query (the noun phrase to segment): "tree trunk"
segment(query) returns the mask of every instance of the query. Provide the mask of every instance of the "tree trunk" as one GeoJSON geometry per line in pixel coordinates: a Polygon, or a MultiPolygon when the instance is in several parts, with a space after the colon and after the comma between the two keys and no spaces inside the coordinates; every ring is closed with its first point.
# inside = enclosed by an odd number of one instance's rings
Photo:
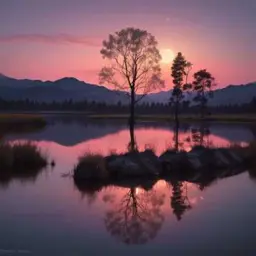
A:
{"type": "Polygon", "coordinates": [[[179,103],[177,100],[175,103],[175,123],[178,124],[179,124],[179,120],[178,116],[179,112],[179,103]]]}
{"type": "Polygon", "coordinates": [[[129,125],[130,131],[130,139],[129,150],[131,151],[135,151],[137,147],[136,146],[135,136],[134,134],[135,118],[135,92],[133,88],[131,91],[130,109],[130,111],[129,125]]]}
{"type": "Polygon", "coordinates": [[[130,121],[129,127],[130,129],[130,136],[129,151],[131,151],[132,152],[137,150],[136,139],[135,141],[134,126],[134,122],[130,121]]]}
{"type": "Polygon", "coordinates": [[[175,135],[174,141],[175,145],[174,148],[175,146],[175,151],[178,152],[179,150],[179,116],[178,118],[179,110],[179,104],[178,100],[175,104],[175,126],[174,137],[175,135]]]}
{"type": "Polygon", "coordinates": [[[201,119],[204,119],[205,117],[205,106],[206,102],[205,104],[206,98],[205,93],[203,89],[202,93],[202,97],[201,112],[201,119]]]}
{"type": "Polygon", "coordinates": [[[133,88],[131,91],[130,107],[130,123],[134,123],[135,119],[134,121],[135,117],[135,92],[133,88]]]}
{"type": "Polygon", "coordinates": [[[201,108],[201,118],[203,121],[204,117],[204,103],[202,101],[201,108]]]}

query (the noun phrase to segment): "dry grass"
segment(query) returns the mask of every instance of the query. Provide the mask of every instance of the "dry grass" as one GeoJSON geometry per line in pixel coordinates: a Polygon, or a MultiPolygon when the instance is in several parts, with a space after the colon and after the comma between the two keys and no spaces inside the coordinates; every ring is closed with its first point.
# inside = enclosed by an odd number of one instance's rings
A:
{"type": "Polygon", "coordinates": [[[13,123],[17,124],[28,122],[45,123],[45,121],[40,115],[26,114],[0,114],[0,124],[7,123],[13,123]]]}
{"type": "Polygon", "coordinates": [[[80,179],[84,180],[89,179],[103,179],[108,177],[108,172],[107,172],[105,159],[102,155],[98,154],[94,154],[89,152],[79,158],[78,163],[75,167],[74,170],[74,178],[76,179],[80,179]]]}
{"type": "Polygon", "coordinates": [[[37,170],[42,168],[46,166],[47,164],[47,157],[42,154],[40,150],[37,146],[30,143],[22,144],[14,144],[12,145],[8,143],[2,143],[4,144],[0,144],[0,172],[6,171],[10,171],[14,173],[21,172],[25,172],[37,170]]]}

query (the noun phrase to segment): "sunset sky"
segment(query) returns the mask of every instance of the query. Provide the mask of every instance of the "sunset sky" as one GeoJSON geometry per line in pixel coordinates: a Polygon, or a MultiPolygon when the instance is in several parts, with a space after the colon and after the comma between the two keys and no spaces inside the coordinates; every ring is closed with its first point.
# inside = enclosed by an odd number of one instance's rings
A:
{"type": "MultiPolygon", "coordinates": [[[[256,81],[256,74],[255,70],[256,64],[256,0],[250,0],[159,0],[37,0],[1,0],[0,7],[0,73],[17,78],[24,78],[48,80],[54,80],[64,77],[74,77],[92,83],[98,83],[98,72],[103,64],[102,58],[99,53],[103,39],[107,38],[108,34],[129,26],[145,29],[155,35],[158,41],[161,52],[167,54],[167,49],[175,53],[181,51],[195,65],[195,69],[206,68],[215,76],[220,87],[229,84],[238,84],[256,81]]],[[[167,83],[167,90],[171,87],[168,71],[170,64],[162,63],[164,76],[167,83]]]]}

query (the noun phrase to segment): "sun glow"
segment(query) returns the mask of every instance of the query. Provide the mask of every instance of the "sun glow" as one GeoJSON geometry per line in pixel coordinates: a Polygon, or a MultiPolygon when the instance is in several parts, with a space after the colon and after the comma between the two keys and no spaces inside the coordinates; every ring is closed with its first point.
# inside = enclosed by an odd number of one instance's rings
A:
{"type": "Polygon", "coordinates": [[[161,52],[160,53],[162,57],[162,58],[161,62],[166,64],[170,64],[173,60],[175,57],[175,53],[170,49],[163,49],[159,51],[161,52]]]}

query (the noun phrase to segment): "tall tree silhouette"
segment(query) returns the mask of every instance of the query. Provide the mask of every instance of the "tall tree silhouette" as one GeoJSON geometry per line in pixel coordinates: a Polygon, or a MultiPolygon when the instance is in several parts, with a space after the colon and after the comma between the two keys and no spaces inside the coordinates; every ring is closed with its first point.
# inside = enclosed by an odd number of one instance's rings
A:
{"type": "Polygon", "coordinates": [[[194,97],[194,101],[198,103],[200,107],[200,112],[202,120],[205,117],[208,100],[208,98],[213,96],[213,92],[212,89],[215,85],[216,87],[215,78],[205,69],[201,69],[203,70],[200,70],[194,74],[194,80],[192,84],[192,88],[195,93],[196,91],[196,96],[194,97]]]}
{"type": "Polygon", "coordinates": [[[134,188],[130,188],[124,195],[119,202],[116,203],[112,202],[112,207],[107,213],[105,218],[105,222],[106,228],[110,233],[114,237],[126,244],[143,244],[155,238],[162,225],[164,221],[164,217],[162,211],[161,213],[161,208],[164,202],[164,194],[157,194],[155,190],[147,191],[141,190],[137,194],[138,189],[134,188]]]}
{"type": "Polygon", "coordinates": [[[172,93],[170,100],[170,103],[174,106],[175,128],[174,136],[175,146],[176,151],[178,151],[179,139],[179,109],[181,101],[184,99],[184,91],[185,91],[191,88],[191,86],[188,82],[189,73],[190,73],[192,66],[192,64],[185,59],[181,52],[179,52],[173,62],[171,69],[171,75],[173,79],[173,83],[174,85],[172,93]]]}
{"type": "Polygon", "coordinates": [[[108,40],[103,42],[103,47],[101,51],[102,58],[109,60],[109,65],[102,68],[99,74],[100,83],[114,86],[116,90],[122,90],[127,91],[130,99],[130,128],[132,132],[134,129],[135,105],[139,101],[152,90],[158,89],[164,87],[164,83],[161,79],[161,71],[160,64],[161,56],[157,47],[158,44],[154,36],[145,30],[133,28],[125,28],[113,34],[110,34],[108,40]]]}

